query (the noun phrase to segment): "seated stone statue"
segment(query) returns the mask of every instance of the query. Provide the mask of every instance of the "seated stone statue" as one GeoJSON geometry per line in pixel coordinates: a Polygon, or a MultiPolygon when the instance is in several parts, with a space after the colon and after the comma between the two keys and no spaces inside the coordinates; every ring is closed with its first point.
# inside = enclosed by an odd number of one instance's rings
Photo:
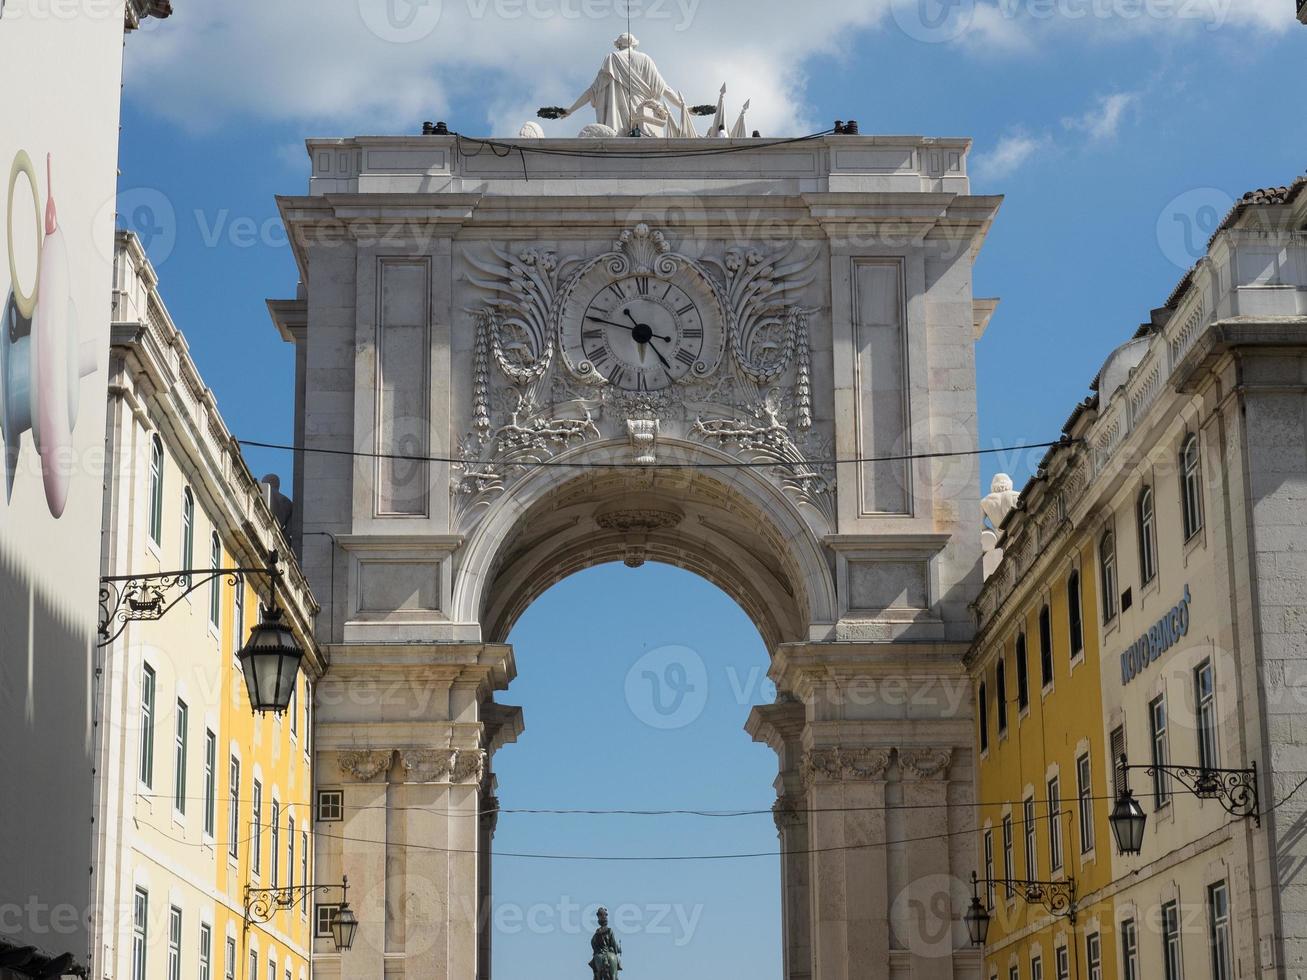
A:
{"type": "Polygon", "coordinates": [[[599,925],[594,934],[591,941],[593,956],[589,963],[593,973],[593,980],[618,980],[617,975],[622,969],[620,957],[621,947],[614,932],[608,925],[608,909],[600,907],[597,914],[599,925]]]}
{"type": "Polygon", "coordinates": [[[646,135],[681,135],[675,119],[670,116],[664,100],[680,110],[686,109],[684,99],[666,83],[652,58],[636,49],[639,42],[632,34],[623,34],[614,41],[616,51],[606,57],[590,87],[563,114],[564,119],[586,105],[593,106],[597,124],[609,127],[619,135],[629,135],[633,128],[638,128],[646,135]]]}

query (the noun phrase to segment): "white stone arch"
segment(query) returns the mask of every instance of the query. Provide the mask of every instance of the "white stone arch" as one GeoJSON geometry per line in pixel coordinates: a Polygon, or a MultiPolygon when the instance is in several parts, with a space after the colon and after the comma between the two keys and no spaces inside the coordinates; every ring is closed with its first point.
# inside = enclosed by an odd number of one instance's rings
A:
{"type": "MultiPolygon", "coordinates": [[[[573,573],[601,563],[639,556],[689,569],[721,587],[750,615],[771,649],[781,642],[828,638],[838,617],[832,564],[808,518],[763,469],[748,468],[618,470],[539,467],[492,504],[462,549],[453,588],[452,607],[454,622],[480,625],[482,640],[503,641],[519,615],[551,585],[573,573]],[[629,516],[636,511],[669,514],[667,526],[629,526],[629,516]],[[599,520],[625,526],[600,527],[599,520]]],[[[659,460],[710,464],[735,461],[710,447],[666,439],[659,443],[659,460]]],[[[610,441],[586,446],[555,458],[572,462],[629,461],[629,444],[610,441]]]]}

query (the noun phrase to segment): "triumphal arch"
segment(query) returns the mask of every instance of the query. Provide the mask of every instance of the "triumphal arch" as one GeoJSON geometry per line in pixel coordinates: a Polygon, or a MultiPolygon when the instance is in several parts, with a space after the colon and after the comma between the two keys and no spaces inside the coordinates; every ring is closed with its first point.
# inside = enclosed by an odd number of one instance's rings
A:
{"type": "Polygon", "coordinates": [[[315,969],[348,980],[489,977],[488,916],[496,751],[523,734],[521,711],[505,702],[516,668],[505,638],[522,610],[553,582],[596,563],[661,561],[695,571],[735,597],[770,647],[777,702],[753,709],[746,730],[775,749],[785,974],[791,980],[978,977],[961,923],[973,853],[971,701],[960,661],[972,630],[968,605],[980,582],[978,479],[974,457],[946,455],[977,447],[973,345],[994,304],[973,298],[972,264],[1000,201],[969,194],[967,140],[835,134],[800,140],[696,136],[688,116],[674,137],[541,138],[533,125],[519,138],[489,141],[442,134],[309,140],[309,194],[279,200],[302,276],[297,298],[269,303],[276,324],[296,346],[298,399],[294,534],[323,609],[318,626],[332,665],[316,691],[316,787],[341,809],[318,814],[315,880],[347,875],[360,929],[354,950],[338,958],[326,943],[315,969]]]}

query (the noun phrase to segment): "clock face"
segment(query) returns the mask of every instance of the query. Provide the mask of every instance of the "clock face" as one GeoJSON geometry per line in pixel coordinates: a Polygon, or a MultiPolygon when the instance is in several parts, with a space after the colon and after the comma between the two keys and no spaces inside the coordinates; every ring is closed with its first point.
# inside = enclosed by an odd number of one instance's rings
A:
{"type": "Polygon", "coordinates": [[[572,292],[563,311],[563,352],[575,373],[634,391],[656,391],[680,381],[707,376],[716,365],[722,353],[724,335],[713,289],[694,269],[683,267],[669,279],[647,274],[614,279],[601,267],[584,276],[572,292]]]}

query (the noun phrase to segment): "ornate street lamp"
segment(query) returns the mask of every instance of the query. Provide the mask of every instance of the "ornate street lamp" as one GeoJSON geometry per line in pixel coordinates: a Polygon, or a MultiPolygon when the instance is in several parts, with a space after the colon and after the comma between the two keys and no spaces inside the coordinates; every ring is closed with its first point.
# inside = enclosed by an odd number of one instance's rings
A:
{"type": "Polygon", "coordinates": [[[963,918],[966,924],[970,940],[973,946],[984,946],[987,940],[988,933],[991,920],[991,915],[980,900],[978,889],[978,879],[974,871],[972,875],[973,895],[970,905],[963,918]]]}
{"type": "Polygon", "coordinates": [[[352,947],[358,927],[358,920],[346,901],[342,901],[341,905],[332,916],[330,923],[330,928],[335,946],[338,951],[347,951],[352,947]]]}
{"type": "Polygon", "coordinates": [[[1142,849],[1144,833],[1147,817],[1131,790],[1127,787],[1116,801],[1113,811],[1109,817],[1109,823],[1116,841],[1119,853],[1126,856],[1139,855],[1142,849]]]}
{"type": "Polygon", "coordinates": [[[261,621],[251,629],[249,640],[237,654],[245,679],[252,708],[256,711],[281,713],[286,711],[294,692],[297,673],[304,654],[289,626],[284,622],[282,610],[277,606],[274,592],[271,606],[263,607],[261,621]]]}
{"type": "Polygon", "coordinates": [[[246,886],[244,896],[246,929],[250,922],[265,923],[271,920],[277,911],[290,910],[316,892],[337,889],[342,891],[341,903],[330,919],[330,928],[337,951],[348,951],[352,946],[359,922],[347,903],[348,877],[343,875],[341,884],[312,884],[267,888],[254,888],[246,886]]]}
{"type": "Polygon", "coordinates": [[[971,903],[963,918],[967,926],[972,945],[981,946],[985,944],[992,915],[981,901],[979,895],[979,884],[984,883],[987,888],[1001,884],[1008,890],[1009,896],[1015,895],[1028,904],[1041,904],[1052,916],[1067,918],[1073,925],[1076,920],[1076,883],[1073,877],[1055,881],[1043,881],[1008,878],[1004,879],[979,878],[972,872],[973,896],[971,903]]]}
{"type": "Polygon", "coordinates": [[[99,647],[106,646],[122,634],[129,622],[160,620],[186,596],[207,585],[223,580],[237,587],[245,576],[265,576],[269,584],[269,602],[261,610],[261,621],[251,629],[249,640],[237,654],[244,675],[252,708],[258,712],[284,713],[288,708],[295,686],[295,680],[304,652],[284,618],[276,596],[283,575],[278,566],[279,554],[273,550],[263,568],[189,569],[155,574],[102,577],[100,589],[99,647]]]}
{"type": "MultiPolygon", "coordinates": [[[[1175,779],[1185,791],[1201,799],[1215,799],[1232,816],[1251,818],[1260,826],[1260,807],[1256,763],[1245,769],[1230,769],[1169,765],[1130,765],[1124,755],[1119,760],[1120,771],[1126,775],[1130,770],[1141,769],[1153,777],[1163,773],[1175,779]]],[[[1146,816],[1128,786],[1115,803],[1109,819],[1120,853],[1124,855],[1136,855],[1141,853],[1146,816]]]]}

